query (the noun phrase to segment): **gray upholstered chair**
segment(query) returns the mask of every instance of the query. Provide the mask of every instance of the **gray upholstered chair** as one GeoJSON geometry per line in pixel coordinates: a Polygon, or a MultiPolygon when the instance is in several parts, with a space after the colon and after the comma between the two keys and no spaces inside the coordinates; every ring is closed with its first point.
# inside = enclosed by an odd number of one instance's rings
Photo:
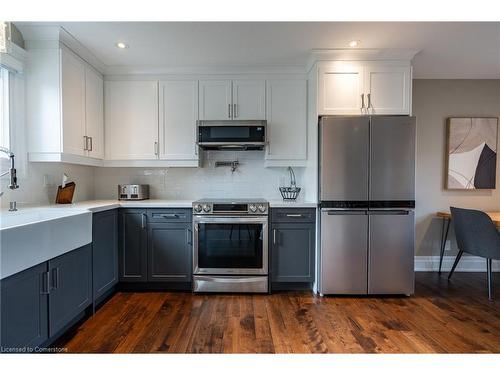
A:
{"type": "Polygon", "coordinates": [[[457,243],[459,251],[449,275],[448,279],[451,277],[464,252],[481,257],[486,258],[487,267],[488,289],[488,294],[490,301],[492,298],[492,259],[500,259],[500,235],[490,217],[485,213],[481,211],[450,207],[457,243]]]}

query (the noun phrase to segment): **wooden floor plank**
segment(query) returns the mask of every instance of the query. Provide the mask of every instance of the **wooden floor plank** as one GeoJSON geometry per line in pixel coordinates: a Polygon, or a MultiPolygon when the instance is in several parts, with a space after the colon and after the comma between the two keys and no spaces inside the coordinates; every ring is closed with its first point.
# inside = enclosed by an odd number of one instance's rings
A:
{"type": "Polygon", "coordinates": [[[451,281],[435,273],[416,273],[416,294],[411,297],[359,297],[339,296],[322,298],[307,292],[286,292],[269,295],[198,295],[180,292],[118,292],[91,317],[69,332],[53,345],[65,348],[71,353],[373,353],[500,353],[500,277],[495,277],[496,301],[488,301],[484,273],[456,273],[451,281]]]}

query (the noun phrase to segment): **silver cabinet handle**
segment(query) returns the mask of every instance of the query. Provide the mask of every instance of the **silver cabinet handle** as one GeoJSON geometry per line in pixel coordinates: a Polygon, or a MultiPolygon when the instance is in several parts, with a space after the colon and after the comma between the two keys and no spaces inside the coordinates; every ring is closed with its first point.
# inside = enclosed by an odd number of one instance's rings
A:
{"type": "Polygon", "coordinates": [[[273,243],[275,246],[276,242],[276,229],[273,229],[273,243]]]}
{"type": "Polygon", "coordinates": [[[233,117],[236,118],[238,117],[237,112],[237,104],[233,104],[233,117]]]}
{"type": "Polygon", "coordinates": [[[83,136],[84,142],[84,148],[82,149],[87,150],[88,150],[88,138],[87,136],[83,136]]]}
{"type": "Polygon", "coordinates": [[[52,287],[49,289],[54,290],[55,290],[59,288],[59,267],[56,267],[51,270],[52,287]]]}
{"type": "Polygon", "coordinates": [[[287,217],[300,218],[304,217],[303,216],[302,214],[286,214],[287,217]]]}
{"type": "Polygon", "coordinates": [[[92,137],[88,137],[88,138],[90,141],[90,146],[89,151],[93,151],[93,139],[92,137]]]}
{"type": "Polygon", "coordinates": [[[50,290],[49,277],[49,272],[44,272],[41,274],[42,278],[42,287],[41,294],[49,294],[50,290]]]}
{"type": "Polygon", "coordinates": [[[363,111],[365,108],[364,98],[364,94],[361,94],[361,99],[362,103],[361,110],[363,111]]]}
{"type": "Polygon", "coordinates": [[[157,146],[159,146],[158,142],[154,142],[154,153],[157,157],[159,153],[159,147],[157,146]]]}
{"type": "Polygon", "coordinates": [[[186,238],[186,243],[191,246],[192,244],[192,230],[188,228],[186,231],[186,235],[187,239],[186,238]]]}
{"type": "Polygon", "coordinates": [[[161,217],[166,218],[177,218],[180,216],[177,214],[162,214],[161,217]]]}
{"type": "Polygon", "coordinates": [[[230,120],[231,116],[231,104],[228,104],[228,117],[230,120]]]}
{"type": "Polygon", "coordinates": [[[141,228],[144,229],[145,229],[146,226],[145,223],[146,214],[144,213],[142,213],[141,216],[141,228]]]}

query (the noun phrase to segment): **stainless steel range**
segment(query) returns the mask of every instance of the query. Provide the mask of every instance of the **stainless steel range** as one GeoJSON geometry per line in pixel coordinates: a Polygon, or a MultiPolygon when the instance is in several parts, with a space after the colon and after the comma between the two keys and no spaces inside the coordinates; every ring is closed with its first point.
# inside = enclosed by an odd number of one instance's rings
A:
{"type": "Polygon", "coordinates": [[[269,206],[267,201],[258,199],[248,200],[200,200],[193,203],[193,284],[194,292],[235,292],[264,293],[268,292],[268,216],[269,206]]]}

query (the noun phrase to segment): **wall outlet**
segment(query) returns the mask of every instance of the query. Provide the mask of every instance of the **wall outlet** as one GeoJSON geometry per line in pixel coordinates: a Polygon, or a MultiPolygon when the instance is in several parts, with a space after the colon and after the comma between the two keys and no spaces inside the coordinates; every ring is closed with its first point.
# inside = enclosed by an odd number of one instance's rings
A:
{"type": "Polygon", "coordinates": [[[445,245],[445,249],[443,250],[447,251],[450,251],[451,249],[451,240],[446,240],[445,245]]]}
{"type": "Polygon", "coordinates": [[[53,176],[47,174],[43,176],[45,177],[44,178],[43,183],[44,187],[48,188],[50,187],[54,187],[54,180],[53,176]]]}

